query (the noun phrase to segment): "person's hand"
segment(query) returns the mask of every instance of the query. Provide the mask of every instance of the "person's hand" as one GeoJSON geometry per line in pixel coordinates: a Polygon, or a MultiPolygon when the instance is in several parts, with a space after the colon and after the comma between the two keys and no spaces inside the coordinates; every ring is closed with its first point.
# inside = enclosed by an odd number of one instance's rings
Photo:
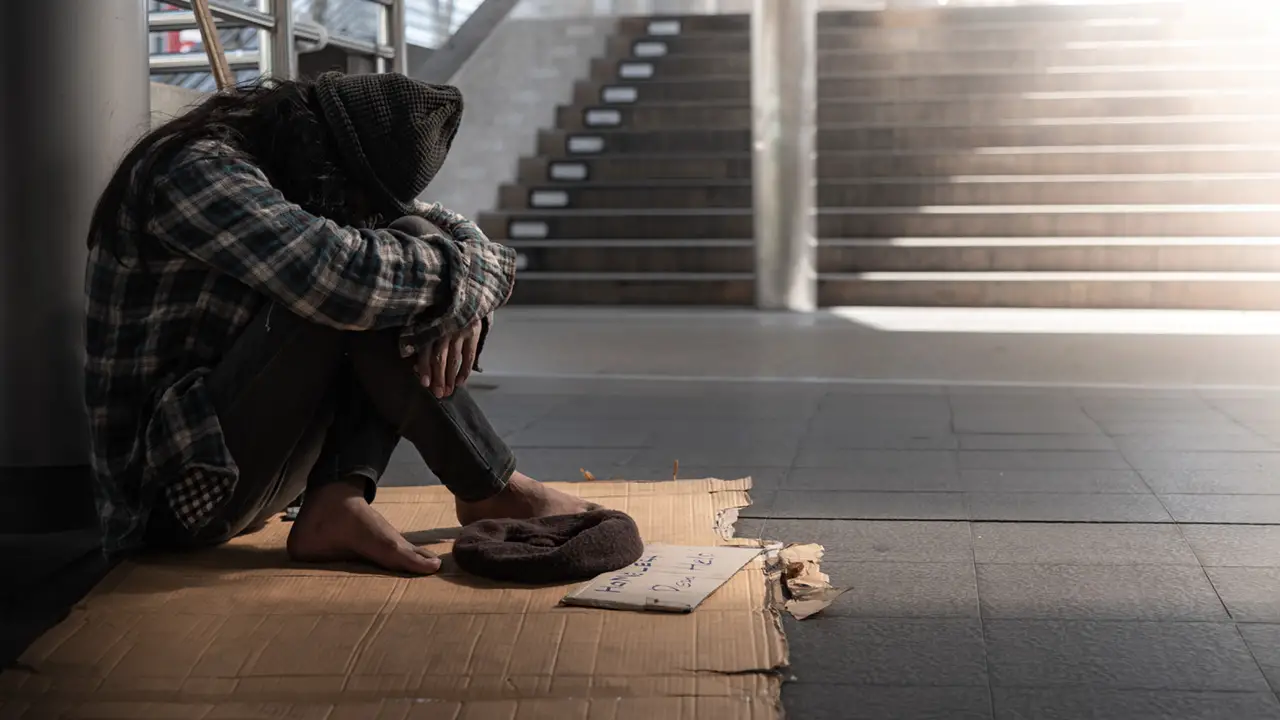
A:
{"type": "Polygon", "coordinates": [[[482,326],[481,321],[478,319],[456,334],[440,338],[428,351],[420,354],[417,363],[417,369],[423,386],[430,389],[435,397],[442,398],[451,396],[456,387],[465,383],[475,365],[482,326]]]}

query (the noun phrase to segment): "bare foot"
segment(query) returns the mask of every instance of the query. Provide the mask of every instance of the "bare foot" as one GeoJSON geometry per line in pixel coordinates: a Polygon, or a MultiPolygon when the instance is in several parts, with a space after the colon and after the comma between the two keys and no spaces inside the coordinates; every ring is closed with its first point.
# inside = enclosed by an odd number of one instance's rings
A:
{"type": "Polygon", "coordinates": [[[582,513],[601,507],[547,486],[517,471],[512,476],[504,490],[493,498],[473,503],[456,502],[456,510],[460,524],[464,526],[480,520],[491,519],[521,519],[582,513]]]}
{"type": "Polygon", "coordinates": [[[389,571],[428,576],[440,569],[440,560],[433,554],[412,544],[392,527],[386,519],[366,502],[361,485],[357,483],[335,482],[308,491],[288,538],[287,549],[291,559],[302,562],[367,561],[389,571]]]}

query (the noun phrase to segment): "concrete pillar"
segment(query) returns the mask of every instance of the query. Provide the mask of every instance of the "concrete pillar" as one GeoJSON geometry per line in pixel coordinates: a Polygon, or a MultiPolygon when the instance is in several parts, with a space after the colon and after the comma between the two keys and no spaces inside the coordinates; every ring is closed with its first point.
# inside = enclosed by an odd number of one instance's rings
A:
{"type": "Polygon", "coordinates": [[[83,284],[87,227],[97,197],[126,149],[149,125],[148,35],[144,0],[16,0],[0,2],[0,137],[0,359],[0,467],[77,466],[88,462],[87,424],[83,409],[83,284]]]}
{"type": "Polygon", "coordinates": [[[817,302],[816,261],[816,44],[816,0],[753,0],[751,22],[754,218],[756,261],[756,296],[758,308],[773,310],[813,311],[817,302]]]}

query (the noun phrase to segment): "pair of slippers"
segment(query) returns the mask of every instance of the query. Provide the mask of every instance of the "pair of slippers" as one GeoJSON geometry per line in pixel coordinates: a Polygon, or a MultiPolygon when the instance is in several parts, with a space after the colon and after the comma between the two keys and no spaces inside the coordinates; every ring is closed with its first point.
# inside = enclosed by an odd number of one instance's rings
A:
{"type": "Polygon", "coordinates": [[[625,513],[601,508],[582,513],[525,520],[484,520],[466,526],[454,544],[453,555],[460,568],[469,573],[497,581],[539,585],[565,583],[585,580],[626,567],[640,558],[644,550],[644,544],[635,521],[625,513]]]}

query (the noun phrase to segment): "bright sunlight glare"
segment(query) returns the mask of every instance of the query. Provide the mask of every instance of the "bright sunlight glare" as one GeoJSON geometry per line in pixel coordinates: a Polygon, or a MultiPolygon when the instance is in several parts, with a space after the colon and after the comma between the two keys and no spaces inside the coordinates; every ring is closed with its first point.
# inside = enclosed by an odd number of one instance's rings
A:
{"type": "Polygon", "coordinates": [[[884,332],[915,333],[1061,335],[1068,334],[1113,335],[1225,336],[1280,336],[1280,311],[1122,310],[1011,308],[855,307],[842,307],[829,310],[834,316],[884,332]]]}

